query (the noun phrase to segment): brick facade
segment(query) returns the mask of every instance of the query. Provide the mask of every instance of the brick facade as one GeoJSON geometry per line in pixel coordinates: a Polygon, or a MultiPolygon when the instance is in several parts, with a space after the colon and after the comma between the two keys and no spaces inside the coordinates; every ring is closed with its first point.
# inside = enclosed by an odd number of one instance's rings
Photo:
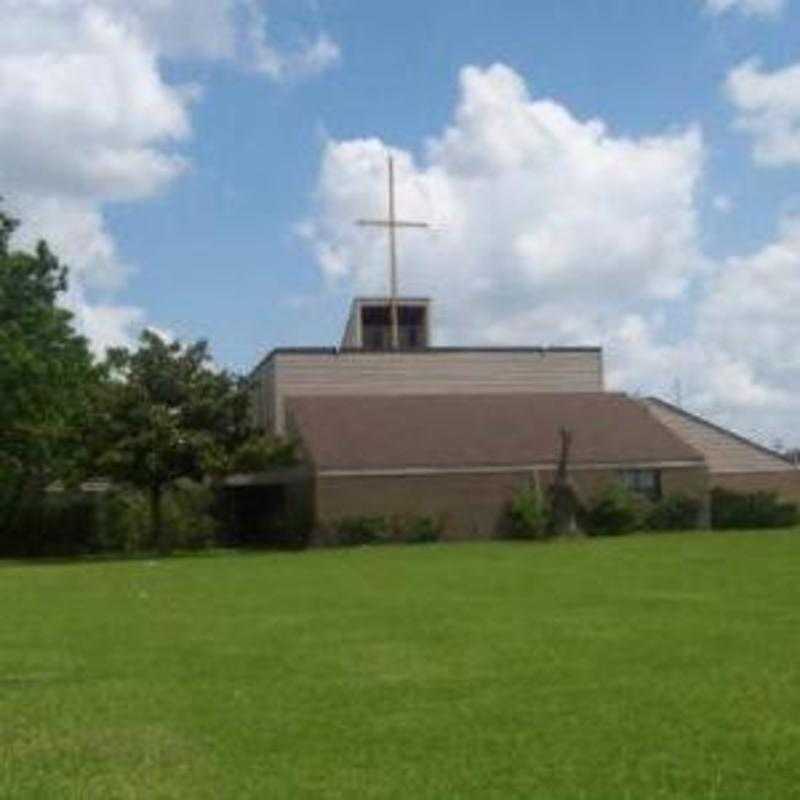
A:
{"type": "MultiPolygon", "coordinates": [[[[516,490],[531,480],[532,472],[522,469],[514,472],[470,473],[446,473],[394,475],[317,476],[315,490],[315,509],[318,526],[322,531],[342,517],[399,514],[441,515],[446,519],[445,539],[491,538],[502,531],[508,505],[516,490]]],[[[663,494],[688,493],[707,500],[709,486],[707,469],[700,467],[686,468],[668,468],[661,470],[663,494]]],[[[572,470],[571,475],[580,496],[586,501],[604,486],[618,478],[617,470],[572,470]]],[[[553,478],[553,470],[539,470],[539,479],[544,489],[553,478]]]]}

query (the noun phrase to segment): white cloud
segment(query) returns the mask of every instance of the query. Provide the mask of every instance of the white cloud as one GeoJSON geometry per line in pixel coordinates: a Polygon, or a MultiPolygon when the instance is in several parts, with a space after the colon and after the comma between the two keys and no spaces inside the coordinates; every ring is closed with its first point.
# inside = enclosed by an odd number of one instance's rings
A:
{"type": "MultiPolygon", "coordinates": [[[[484,70],[468,67],[461,74],[461,95],[452,126],[428,142],[422,164],[403,151],[395,152],[401,214],[434,221],[436,233],[410,232],[402,234],[401,284],[446,298],[441,320],[448,339],[505,338],[516,331],[555,342],[575,335],[573,315],[560,314],[565,305],[584,308],[588,331],[598,329],[588,320],[680,296],[690,278],[705,266],[697,247],[694,191],[702,170],[703,148],[700,134],[695,128],[637,140],[613,136],[599,120],[580,121],[552,100],[531,100],[523,81],[509,68],[499,65],[484,70]],[[470,308],[471,321],[461,311],[470,308]]],[[[385,239],[381,234],[353,226],[355,218],[385,213],[385,145],[375,139],[327,143],[319,181],[317,213],[307,233],[328,279],[350,281],[360,291],[385,291],[385,239]]]]}
{"type": "MultiPolygon", "coordinates": [[[[692,406],[747,431],[769,436],[799,408],[789,389],[800,381],[797,360],[800,335],[796,276],[800,276],[800,238],[789,225],[779,242],[749,257],[714,265],[700,251],[698,229],[698,191],[703,175],[704,149],[701,133],[693,127],[635,139],[617,136],[600,120],[581,121],[554,100],[533,99],[522,79],[505,66],[463,69],[459,99],[451,125],[427,142],[422,157],[395,149],[399,215],[433,222],[435,232],[409,231],[400,233],[401,291],[433,295],[439,344],[604,344],[610,386],[667,395],[677,378],[685,384],[685,397],[692,406]]],[[[354,219],[385,214],[386,145],[376,138],[328,142],[323,153],[313,215],[299,230],[314,250],[323,275],[331,284],[366,293],[387,291],[386,240],[382,232],[354,226],[354,219]]]]}
{"type": "MultiPolygon", "coordinates": [[[[248,13],[262,6],[246,0],[0,0],[0,196],[24,222],[20,234],[23,246],[43,236],[71,269],[71,289],[66,302],[97,347],[120,343],[145,322],[143,310],[111,304],[106,295],[123,287],[130,268],[121,261],[102,214],[105,203],[147,199],[168,187],[189,166],[177,149],[191,135],[190,106],[200,97],[200,87],[170,84],[163,75],[164,59],[228,60],[249,71],[259,68],[244,40],[256,33],[248,13]]],[[[257,40],[281,62],[276,78],[318,72],[331,62],[336,46],[323,36],[309,49],[288,53],[270,44],[262,16],[257,40]]]]}
{"type": "Polygon", "coordinates": [[[730,11],[735,10],[749,16],[776,17],[782,12],[786,4],[786,0],[704,0],[707,9],[711,12],[717,14],[721,14],[730,11]]]}
{"type": "Polygon", "coordinates": [[[74,310],[76,323],[91,342],[93,349],[100,356],[110,347],[130,346],[135,337],[145,324],[146,315],[142,309],[130,306],[110,305],[89,301],[78,292],[72,291],[67,303],[74,310]]]}
{"type": "Polygon", "coordinates": [[[613,367],[609,379],[619,386],[656,388],[668,395],[671,381],[680,380],[691,406],[768,443],[781,436],[797,441],[796,422],[800,405],[796,387],[800,386],[800,257],[800,219],[786,220],[776,240],[748,256],[731,258],[717,266],[692,312],[694,322],[689,335],[668,343],[663,324],[651,324],[639,318],[626,320],[605,339],[613,367]]]}
{"type": "Polygon", "coordinates": [[[30,1],[13,5],[0,30],[0,191],[23,221],[22,242],[26,244],[44,235],[58,255],[71,266],[71,290],[66,303],[76,312],[78,322],[96,344],[119,343],[127,329],[142,317],[140,310],[95,304],[93,292],[120,289],[127,273],[102,219],[103,202],[147,198],[167,185],[185,169],[185,161],[170,149],[190,133],[187,96],[161,79],[156,49],[107,10],[91,3],[30,1]]]}
{"type": "Polygon", "coordinates": [[[250,68],[275,80],[283,81],[288,79],[318,75],[338,63],[341,55],[339,46],[328,35],[321,32],[313,42],[303,42],[297,49],[286,51],[278,48],[271,43],[267,35],[267,16],[263,5],[256,0],[246,0],[245,6],[247,19],[246,38],[250,53],[248,59],[250,68]]]}
{"type": "Polygon", "coordinates": [[[738,111],[736,126],[751,135],[754,141],[754,155],[757,162],[768,166],[800,165],[800,62],[770,73],[762,70],[758,61],[752,60],[739,65],[729,74],[726,84],[727,95],[738,111]]]}
{"type": "Polygon", "coordinates": [[[785,221],[778,239],[750,256],[731,258],[718,269],[699,308],[699,333],[732,356],[737,356],[749,364],[757,375],[762,376],[764,384],[774,387],[776,392],[788,392],[790,388],[800,386],[800,259],[800,219],[785,221]]]}

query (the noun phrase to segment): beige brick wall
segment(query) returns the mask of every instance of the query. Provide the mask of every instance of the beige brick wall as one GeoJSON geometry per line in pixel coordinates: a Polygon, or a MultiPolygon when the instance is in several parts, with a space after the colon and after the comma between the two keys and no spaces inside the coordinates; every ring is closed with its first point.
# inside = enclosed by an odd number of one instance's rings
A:
{"type": "Polygon", "coordinates": [[[447,521],[446,538],[485,538],[492,535],[498,526],[504,506],[513,495],[516,488],[523,485],[528,476],[524,472],[487,475],[475,475],[324,477],[318,478],[316,496],[317,520],[323,527],[339,518],[349,516],[405,514],[445,515],[447,521]]]}
{"type": "Polygon", "coordinates": [[[662,470],[662,493],[664,497],[675,494],[686,494],[706,500],[710,487],[710,477],[707,468],[703,467],[687,469],[670,468],[662,470]]]}
{"type": "MultiPolygon", "coordinates": [[[[502,526],[506,509],[516,490],[531,480],[530,470],[510,473],[334,477],[319,476],[316,483],[315,502],[318,523],[321,529],[339,519],[348,516],[405,514],[444,515],[447,521],[445,539],[487,538],[497,535],[502,526]]],[[[706,468],[676,468],[662,470],[662,486],[665,494],[684,492],[707,498],[708,490],[708,474],[706,468]]],[[[571,477],[582,500],[587,501],[600,489],[617,478],[616,470],[574,470],[571,477]]],[[[544,489],[551,482],[553,474],[551,470],[539,470],[539,478],[544,489]]]]}
{"type": "Polygon", "coordinates": [[[292,396],[359,395],[387,396],[417,394],[481,394],[531,392],[603,392],[602,355],[597,350],[553,351],[496,351],[466,350],[462,352],[423,351],[410,353],[398,352],[278,353],[257,368],[252,377],[253,407],[258,426],[281,435],[285,434],[285,399],[292,396]]]}
{"type": "Polygon", "coordinates": [[[734,491],[744,492],[761,491],[776,491],[783,499],[800,504],[800,470],[791,469],[779,472],[725,473],[711,474],[711,485],[734,491]]]}

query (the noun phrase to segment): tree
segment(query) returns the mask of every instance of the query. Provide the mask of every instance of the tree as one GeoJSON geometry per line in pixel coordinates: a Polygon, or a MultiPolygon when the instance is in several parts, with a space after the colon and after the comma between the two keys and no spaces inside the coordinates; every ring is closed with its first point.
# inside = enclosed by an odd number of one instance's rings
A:
{"type": "Polygon", "coordinates": [[[58,298],[67,290],[67,270],[51,252],[45,242],[39,243],[34,253],[11,250],[11,238],[19,223],[0,211],[0,529],[9,530],[23,502],[34,494],[41,494],[51,481],[68,477],[73,472],[81,450],[79,431],[87,410],[87,390],[100,379],[85,339],[72,328],[72,314],[57,305],[58,298]]]}
{"type": "Polygon", "coordinates": [[[109,349],[105,364],[108,380],[95,399],[96,412],[88,437],[92,444],[96,471],[120,483],[126,483],[145,491],[149,496],[152,539],[161,554],[168,554],[173,547],[162,521],[162,502],[165,491],[180,478],[199,480],[205,475],[225,472],[228,457],[250,437],[248,421],[248,395],[243,381],[225,372],[216,372],[209,366],[210,358],[205,340],[184,347],[180,342],[167,342],[154,332],[145,330],[141,335],[139,348],[134,351],[124,348],[109,349]]]}

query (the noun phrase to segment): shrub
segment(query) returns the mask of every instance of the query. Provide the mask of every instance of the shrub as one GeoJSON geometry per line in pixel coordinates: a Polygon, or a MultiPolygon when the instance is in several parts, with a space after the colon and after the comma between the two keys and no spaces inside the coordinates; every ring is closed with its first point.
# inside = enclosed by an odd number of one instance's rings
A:
{"type": "Polygon", "coordinates": [[[512,500],[508,511],[509,531],[510,538],[517,539],[542,539],[548,536],[550,517],[548,505],[537,482],[518,490],[512,500]]]}
{"type": "Polygon", "coordinates": [[[393,532],[398,540],[410,544],[420,544],[436,542],[440,540],[446,527],[446,518],[443,514],[438,516],[428,515],[414,515],[393,519],[393,532]]]}
{"type": "Polygon", "coordinates": [[[741,493],[716,487],[711,494],[711,507],[712,527],[718,529],[736,529],[789,527],[798,523],[798,507],[794,504],[781,501],[776,493],[761,491],[749,493],[741,493]]]}
{"type": "Polygon", "coordinates": [[[213,514],[215,495],[212,489],[203,485],[183,480],[166,494],[163,512],[163,525],[170,534],[170,539],[178,549],[201,549],[211,546],[215,543],[218,531],[218,523],[213,514]]]}
{"type": "MultiPolygon", "coordinates": [[[[213,514],[215,499],[214,493],[209,487],[183,480],[165,494],[163,502],[163,525],[175,547],[181,549],[199,549],[213,545],[216,541],[219,525],[213,514]]],[[[132,553],[152,549],[155,545],[150,540],[150,514],[148,501],[143,493],[132,489],[116,488],[104,496],[100,504],[98,538],[102,551],[132,553]]]]}
{"type": "Polygon", "coordinates": [[[590,502],[583,514],[582,526],[590,535],[605,536],[626,534],[642,529],[645,525],[651,504],[643,497],[635,493],[619,482],[615,482],[602,489],[590,502]]]}
{"type": "Polygon", "coordinates": [[[682,494],[674,494],[663,498],[653,505],[647,519],[647,527],[654,530],[690,530],[699,527],[703,504],[699,498],[682,494]]]}
{"type": "Polygon", "coordinates": [[[445,516],[397,514],[390,517],[378,515],[350,516],[341,518],[333,524],[335,544],[347,546],[354,546],[372,544],[384,544],[393,542],[411,544],[431,543],[440,540],[446,526],[445,516]]]}
{"type": "Polygon", "coordinates": [[[0,539],[0,555],[16,557],[61,557],[83,555],[98,551],[98,513],[96,496],[83,493],[63,492],[50,492],[23,499],[0,539]]]}
{"type": "MultiPolygon", "coordinates": [[[[0,555],[23,557],[62,557],[109,553],[133,553],[151,549],[149,503],[143,493],[128,488],[117,487],[104,493],[68,492],[49,492],[23,502],[0,542],[0,555]]],[[[218,524],[213,513],[215,494],[210,488],[190,482],[182,482],[165,495],[163,506],[164,526],[178,548],[196,549],[213,545],[217,540],[218,524]]]]}
{"type": "Polygon", "coordinates": [[[102,497],[99,507],[99,540],[104,551],[109,552],[134,553],[146,548],[150,528],[149,505],[142,492],[115,488],[102,497]]]}
{"type": "Polygon", "coordinates": [[[350,516],[341,518],[334,523],[335,539],[337,544],[352,546],[385,543],[391,539],[390,528],[385,517],[379,515],[350,516]]]}

